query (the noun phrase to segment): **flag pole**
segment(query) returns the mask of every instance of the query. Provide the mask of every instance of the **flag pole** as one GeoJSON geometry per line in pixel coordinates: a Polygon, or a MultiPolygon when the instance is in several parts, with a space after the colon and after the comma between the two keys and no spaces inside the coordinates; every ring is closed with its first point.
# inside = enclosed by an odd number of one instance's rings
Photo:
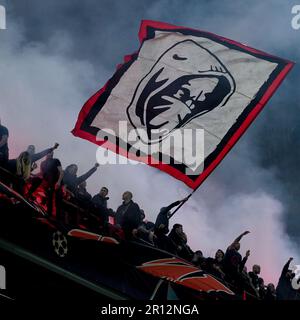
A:
{"type": "Polygon", "coordinates": [[[186,200],[181,202],[179,206],[169,215],[168,219],[170,220],[175,213],[186,203],[193,194],[199,187],[200,185],[190,193],[186,198],[186,200]]]}

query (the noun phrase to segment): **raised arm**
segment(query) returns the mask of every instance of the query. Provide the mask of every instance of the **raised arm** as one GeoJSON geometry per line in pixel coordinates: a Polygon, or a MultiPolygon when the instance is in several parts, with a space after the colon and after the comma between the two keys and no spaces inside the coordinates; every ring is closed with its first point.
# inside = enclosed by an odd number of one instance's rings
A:
{"type": "Polygon", "coordinates": [[[293,259],[294,258],[290,257],[286,264],[284,266],[282,270],[281,276],[285,275],[288,271],[289,270],[289,266],[291,262],[293,259]]]}
{"type": "Polygon", "coordinates": [[[236,243],[240,242],[240,241],[243,237],[244,236],[250,233],[250,231],[246,231],[244,232],[236,238],[230,246],[234,245],[236,243]]]}
{"type": "Polygon", "coordinates": [[[97,171],[97,168],[100,166],[98,165],[100,164],[96,163],[93,168],[92,168],[87,172],[81,176],[77,178],[76,182],[77,186],[88,179],[93,173],[97,171]]]}
{"type": "Polygon", "coordinates": [[[240,268],[239,268],[240,270],[238,271],[242,272],[244,268],[249,256],[250,256],[250,250],[247,250],[245,256],[242,260],[240,264],[240,268]]]}
{"type": "Polygon", "coordinates": [[[55,144],[53,147],[49,148],[46,149],[38,153],[33,154],[31,158],[33,163],[34,162],[37,161],[41,159],[56,149],[59,145],[60,144],[56,143],[55,144]]]}
{"type": "Polygon", "coordinates": [[[173,203],[166,207],[164,207],[162,211],[164,212],[168,212],[173,208],[177,206],[181,203],[187,200],[187,198],[184,198],[184,199],[173,202],[173,203]]]}

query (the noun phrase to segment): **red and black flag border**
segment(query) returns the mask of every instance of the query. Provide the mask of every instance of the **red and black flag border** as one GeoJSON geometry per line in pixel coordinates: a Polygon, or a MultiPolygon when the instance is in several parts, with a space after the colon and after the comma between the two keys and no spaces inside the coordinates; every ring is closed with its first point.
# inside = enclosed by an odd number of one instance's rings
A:
{"type": "Polygon", "coordinates": [[[154,38],[156,30],[163,31],[170,31],[179,32],[186,35],[205,37],[228,47],[277,64],[277,66],[271,74],[269,78],[260,89],[255,97],[247,106],[227,133],[214,151],[205,159],[203,172],[197,176],[187,176],[185,173],[186,166],[182,164],[166,164],[161,162],[157,164],[150,156],[144,157],[127,152],[131,146],[129,144],[127,150],[121,148],[113,144],[108,141],[97,141],[96,137],[99,129],[91,126],[94,119],[106,102],[113,88],[118,84],[119,80],[137,58],[139,50],[131,55],[125,56],[124,63],[118,66],[117,70],[111,79],[85,103],[79,114],[76,125],[72,132],[76,136],[80,137],[101,146],[105,142],[105,147],[131,159],[140,161],[166,172],[176,178],[182,181],[194,190],[203,182],[222,160],[243,134],[257,116],[274,93],[293,66],[293,62],[279,58],[237,42],[208,32],[202,31],[155,21],[145,20],[142,21],[139,33],[140,47],[141,49],[144,41],[154,38]]]}

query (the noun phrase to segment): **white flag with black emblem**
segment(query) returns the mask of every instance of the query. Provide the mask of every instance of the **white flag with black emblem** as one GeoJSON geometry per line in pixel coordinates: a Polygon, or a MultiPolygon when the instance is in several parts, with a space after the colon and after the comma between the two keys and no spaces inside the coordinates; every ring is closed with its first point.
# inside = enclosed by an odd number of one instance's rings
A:
{"type": "Polygon", "coordinates": [[[105,86],[87,101],[80,113],[73,134],[86,139],[131,159],[141,161],[158,168],[181,180],[194,189],[200,185],[224,157],[252,122],[275,91],[292,67],[293,63],[246,46],[236,42],[207,32],[151,21],[143,21],[139,33],[141,45],[137,52],[125,58],[124,62],[105,86]]]}

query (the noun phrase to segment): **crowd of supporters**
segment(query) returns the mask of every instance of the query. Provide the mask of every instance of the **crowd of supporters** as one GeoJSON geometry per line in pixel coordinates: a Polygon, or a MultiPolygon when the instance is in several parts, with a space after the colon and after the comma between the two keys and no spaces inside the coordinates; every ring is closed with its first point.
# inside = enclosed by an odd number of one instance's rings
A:
{"type": "Polygon", "coordinates": [[[31,145],[15,159],[9,159],[8,139],[9,133],[7,128],[1,125],[0,119],[0,167],[4,168],[17,177],[17,183],[13,184],[14,189],[31,201],[35,201],[36,190],[42,188],[44,192],[46,201],[45,206],[49,218],[65,221],[64,211],[62,207],[65,198],[66,199],[83,210],[84,214],[75,222],[85,220],[91,229],[102,228],[102,232],[109,232],[113,219],[113,229],[121,231],[120,235],[127,239],[141,242],[169,252],[186,260],[203,270],[213,275],[231,287],[241,295],[245,292],[259,299],[268,300],[299,299],[299,292],[292,287],[292,279],[296,276],[290,268],[291,258],[285,263],[276,288],[272,283],[266,284],[260,275],[261,267],[256,264],[252,266],[252,271],[247,272],[246,264],[251,250],[247,250],[244,257],[240,254],[240,240],[250,232],[246,230],[230,244],[225,251],[218,249],[213,257],[204,257],[201,250],[193,251],[188,244],[188,239],[181,224],[175,224],[169,229],[171,210],[186,201],[187,198],[180,200],[161,208],[154,223],[146,220],[145,213],[133,199],[133,194],[129,191],[124,192],[122,196],[122,203],[115,211],[108,207],[108,188],[102,187],[96,195],[90,195],[86,188],[88,178],[97,171],[99,165],[96,164],[82,176],[77,176],[78,168],[77,164],[70,164],[63,170],[60,160],[54,157],[54,152],[59,146],[56,142],[54,146],[37,153],[34,145],[31,145]],[[36,162],[42,158],[39,174],[32,174],[37,167],[36,162]]]}

